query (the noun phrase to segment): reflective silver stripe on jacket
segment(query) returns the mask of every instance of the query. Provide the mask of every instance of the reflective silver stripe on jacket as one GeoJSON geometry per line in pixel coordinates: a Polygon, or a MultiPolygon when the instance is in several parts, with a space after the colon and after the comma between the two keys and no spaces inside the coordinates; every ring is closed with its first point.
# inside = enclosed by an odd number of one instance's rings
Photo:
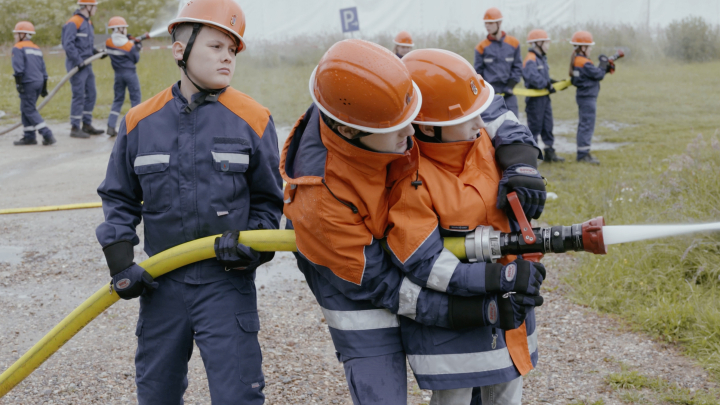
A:
{"type": "Polygon", "coordinates": [[[321,307],[323,313],[329,327],[340,330],[367,330],[387,328],[399,327],[399,323],[396,315],[385,309],[379,309],[352,311],[339,311],[326,309],[321,307]]]}
{"type": "Polygon", "coordinates": [[[106,52],[111,55],[119,56],[123,56],[126,54],[122,51],[118,50],[106,49],[106,52]]]}
{"type": "Polygon", "coordinates": [[[170,159],[170,155],[166,154],[158,154],[154,155],[150,155],[138,156],[135,160],[134,167],[144,166],[147,165],[165,163],[169,163],[170,159]]]}
{"type": "Polygon", "coordinates": [[[508,111],[503,114],[493,121],[486,124],[485,129],[492,140],[496,135],[498,130],[502,124],[506,121],[513,121],[519,123],[519,121],[515,115],[512,111],[508,111]]]}
{"type": "Polygon", "coordinates": [[[404,316],[414,320],[417,312],[417,304],[420,292],[421,292],[421,287],[414,283],[406,277],[403,279],[399,293],[399,304],[398,315],[404,316]]]}
{"type": "Polygon", "coordinates": [[[452,276],[457,266],[460,262],[454,254],[444,247],[441,253],[434,263],[427,281],[427,287],[440,292],[446,292],[452,276]]]}
{"type": "Polygon", "coordinates": [[[43,57],[43,55],[42,51],[37,49],[25,48],[26,52],[26,54],[34,55],[43,57]]]}
{"type": "Polygon", "coordinates": [[[76,36],[79,37],[86,37],[89,35],[86,33],[77,33],[76,36]]]}
{"type": "Polygon", "coordinates": [[[514,57],[508,57],[504,59],[508,62],[512,62],[514,61],[514,57]]]}
{"type": "Polygon", "coordinates": [[[226,161],[232,164],[249,164],[249,157],[247,154],[235,153],[222,153],[213,151],[212,154],[214,161],[220,163],[218,162],[226,161]]]}
{"type": "MultiPolygon", "coordinates": [[[[502,369],[514,366],[508,350],[505,348],[484,352],[436,355],[407,355],[408,360],[414,373],[424,375],[439,375],[469,373],[475,373],[502,369]]],[[[537,328],[534,333],[528,337],[528,347],[531,354],[537,350],[537,328]]]]}

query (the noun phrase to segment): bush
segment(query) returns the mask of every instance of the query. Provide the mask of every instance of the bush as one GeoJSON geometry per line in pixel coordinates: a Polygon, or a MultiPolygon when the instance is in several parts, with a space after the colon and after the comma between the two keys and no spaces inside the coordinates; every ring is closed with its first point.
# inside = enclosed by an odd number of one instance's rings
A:
{"type": "Polygon", "coordinates": [[[665,31],[665,37],[666,41],[665,52],[667,56],[683,61],[689,62],[704,61],[715,59],[719,56],[720,44],[720,36],[717,27],[713,27],[700,17],[689,17],[682,20],[672,22],[665,31]]]}

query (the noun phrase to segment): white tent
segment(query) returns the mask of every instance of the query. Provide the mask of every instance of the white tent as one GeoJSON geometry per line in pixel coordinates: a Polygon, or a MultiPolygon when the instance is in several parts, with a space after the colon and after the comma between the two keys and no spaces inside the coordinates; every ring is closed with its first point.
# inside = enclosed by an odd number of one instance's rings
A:
{"type": "Polygon", "coordinates": [[[277,40],[298,36],[341,32],[341,20],[340,9],[356,7],[361,35],[366,36],[407,30],[413,33],[429,33],[460,29],[484,33],[482,17],[486,8],[499,7],[505,16],[505,28],[534,26],[548,28],[559,26],[579,26],[588,22],[613,24],[626,23],[639,27],[662,27],[674,20],[690,16],[700,16],[710,23],[720,25],[720,0],[494,0],[304,0],[237,0],[246,12],[247,24],[246,35],[251,38],[277,40]]]}

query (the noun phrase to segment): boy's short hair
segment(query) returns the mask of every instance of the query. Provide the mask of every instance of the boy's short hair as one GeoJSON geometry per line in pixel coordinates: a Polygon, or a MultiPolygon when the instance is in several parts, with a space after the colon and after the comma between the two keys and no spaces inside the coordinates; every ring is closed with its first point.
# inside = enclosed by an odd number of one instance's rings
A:
{"type": "Polygon", "coordinates": [[[321,115],[324,121],[328,126],[331,129],[335,132],[339,133],[338,128],[342,126],[349,128],[352,133],[353,138],[361,137],[366,136],[372,133],[362,131],[358,129],[351,127],[336,121],[324,113],[321,112],[321,115]]]}

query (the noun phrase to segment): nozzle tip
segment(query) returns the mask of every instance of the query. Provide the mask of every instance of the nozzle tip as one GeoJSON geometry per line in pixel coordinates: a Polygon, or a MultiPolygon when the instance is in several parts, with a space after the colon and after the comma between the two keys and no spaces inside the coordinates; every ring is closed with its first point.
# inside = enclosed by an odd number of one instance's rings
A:
{"type": "Polygon", "coordinates": [[[583,247],[585,251],[595,254],[606,254],[607,252],[603,236],[603,227],[605,224],[604,218],[601,216],[587,221],[582,224],[582,235],[583,247]]]}

